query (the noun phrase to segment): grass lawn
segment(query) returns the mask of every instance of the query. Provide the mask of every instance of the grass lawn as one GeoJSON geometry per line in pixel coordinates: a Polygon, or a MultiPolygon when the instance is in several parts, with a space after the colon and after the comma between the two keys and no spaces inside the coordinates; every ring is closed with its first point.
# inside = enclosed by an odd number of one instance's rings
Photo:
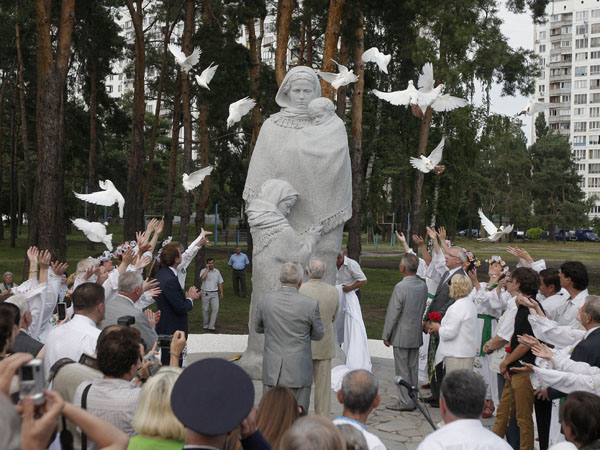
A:
{"type": "MultiPolygon", "coordinates": [[[[394,286],[401,278],[396,266],[402,255],[400,247],[392,248],[389,242],[376,247],[372,244],[364,245],[362,261],[364,271],[369,281],[361,291],[361,303],[364,321],[369,338],[380,339],[387,305],[394,286]]],[[[234,251],[235,241],[226,246],[220,236],[219,245],[207,248],[207,256],[216,258],[216,266],[221,272],[224,279],[224,300],[221,304],[217,325],[217,333],[241,334],[248,334],[248,312],[251,298],[236,297],[233,292],[230,269],[227,263],[229,256],[234,251]]],[[[590,274],[590,293],[600,294],[600,243],[567,242],[567,244],[544,241],[515,241],[514,245],[521,246],[528,250],[534,259],[545,258],[549,266],[555,267],[565,260],[579,260],[587,264],[590,274]]],[[[16,248],[10,248],[8,239],[0,241],[0,272],[13,271],[17,282],[21,281],[26,247],[26,231],[17,239],[16,248]]],[[[101,253],[105,248],[97,243],[94,251],[88,250],[86,240],[81,232],[75,231],[67,236],[67,261],[69,265],[68,273],[71,273],[80,259],[101,253]]],[[[459,237],[455,243],[473,251],[479,259],[487,259],[493,254],[501,255],[513,268],[517,260],[505,252],[506,243],[488,243],[459,237]]],[[[197,302],[189,317],[190,333],[203,333],[202,322],[201,302],[197,302]]],[[[122,242],[122,226],[111,226],[109,231],[113,232],[113,243],[122,242]]],[[[187,280],[188,287],[193,283],[193,262],[188,271],[190,275],[187,280]]],[[[249,273],[247,278],[248,290],[251,293],[251,278],[249,273]]],[[[484,280],[486,269],[484,264],[481,273],[484,280]]],[[[178,236],[177,225],[172,235],[178,236]]],[[[230,232],[230,236],[235,240],[235,232],[230,232]]]]}

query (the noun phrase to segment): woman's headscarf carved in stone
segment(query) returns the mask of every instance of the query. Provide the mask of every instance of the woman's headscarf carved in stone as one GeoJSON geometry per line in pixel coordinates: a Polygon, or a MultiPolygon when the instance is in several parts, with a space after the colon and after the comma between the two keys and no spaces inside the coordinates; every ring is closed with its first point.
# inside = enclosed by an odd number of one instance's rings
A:
{"type": "Polygon", "coordinates": [[[297,80],[305,80],[312,83],[314,90],[314,98],[321,97],[321,86],[317,74],[311,67],[305,66],[298,66],[291,69],[284,78],[276,96],[276,103],[283,109],[280,111],[286,115],[300,116],[308,118],[308,112],[306,107],[302,108],[293,107],[289,93],[293,82],[297,80]]]}
{"type": "Polygon", "coordinates": [[[262,229],[274,227],[281,225],[289,225],[286,216],[289,211],[281,211],[279,207],[280,203],[286,200],[291,200],[296,201],[298,194],[291,184],[285,181],[276,179],[269,179],[262,184],[258,195],[255,199],[250,202],[246,211],[251,228],[262,229]]]}

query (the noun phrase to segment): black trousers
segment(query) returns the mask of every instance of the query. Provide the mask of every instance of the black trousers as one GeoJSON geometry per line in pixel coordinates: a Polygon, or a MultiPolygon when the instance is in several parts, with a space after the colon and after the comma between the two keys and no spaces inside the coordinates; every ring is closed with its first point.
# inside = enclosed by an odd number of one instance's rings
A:
{"type": "Polygon", "coordinates": [[[243,296],[247,296],[246,275],[246,269],[239,270],[233,269],[232,275],[233,281],[233,286],[235,295],[240,295],[240,284],[241,286],[241,293],[243,296]]]}
{"type": "Polygon", "coordinates": [[[546,450],[549,446],[549,437],[551,421],[552,401],[547,400],[535,399],[534,406],[535,410],[536,422],[538,433],[540,450],[546,450]]]}

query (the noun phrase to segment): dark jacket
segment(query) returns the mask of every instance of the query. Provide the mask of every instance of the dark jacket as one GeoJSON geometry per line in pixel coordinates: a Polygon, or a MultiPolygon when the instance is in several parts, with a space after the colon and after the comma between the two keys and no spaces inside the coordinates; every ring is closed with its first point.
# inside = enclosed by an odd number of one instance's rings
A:
{"type": "Polygon", "coordinates": [[[190,299],[186,299],[184,292],[175,273],[169,268],[162,267],[155,277],[159,284],[162,293],[156,299],[156,303],[161,313],[160,319],[154,330],[159,334],[172,334],[178,330],[184,331],[187,338],[188,332],[188,323],[187,319],[188,313],[193,307],[193,303],[190,299]]]}

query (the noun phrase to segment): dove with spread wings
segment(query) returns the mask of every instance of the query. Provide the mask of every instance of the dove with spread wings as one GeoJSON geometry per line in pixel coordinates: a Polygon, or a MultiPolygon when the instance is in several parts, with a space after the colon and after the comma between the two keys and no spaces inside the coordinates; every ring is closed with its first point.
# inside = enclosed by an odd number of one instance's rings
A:
{"type": "Polygon", "coordinates": [[[81,194],[74,192],[74,193],[77,198],[93,204],[105,206],[110,206],[117,202],[119,209],[119,216],[123,218],[123,211],[125,200],[121,193],[119,192],[111,181],[108,179],[104,181],[99,181],[99,187],[104,190],[89,194],[81,194]]]}
{"type": "Polygon", "coordinates": [[[513,229],[513,225],[503,226],[498,227],[490,220],[485,216],[481,208],[479,208],[478,213],[481,220],[481,223],[488,236],[489,237],[483,238],[479,238],[478,241],[490,241],[494,242],[499,240],[502,237],[511,233],[513,229]]]}
{"type": "Polygon", "coordinates": [[[229,128],[236,123],[240,121],[243,116],[252,110],[256,104],[256,100],[246,97],[233,103],[229,107],[229,115],[227,119],[227,128],[229,128]]]}
{"type": "Polygon", "coordinates": [[[84,234],[90,241],[102,243],[106,246],[109,251],[113,251],[112,238],[112,234],[107,234],[106,224],[101,223],[97,222],[90,222],[86,220],[82,219],[75,219],[71,220],[75,227],[82,231],[84,234]]]}
{"type": "Polygon", "coordinates": [[[439,164],[442,158],[443,150],[445,143],[445,137],[443,137],[441,141],[431,153],[428,157],[422,155],[418,158],[411,157],[410,162],[411,166],[419,170],[424,173],[428,173],[434,170],[439,164]]]}
{"type": "Polygon", "coordinates": [[[550,105],[547,103],[535,101],[533,98],[529,98],[527,104],[523,110],[516,115],[518,116],[526,114],[530,116],[534,115],[534,114],[542,112],[549,108],[550,105]]]}
{"type": "Polygon", "coordinates": [[[168,48],[175,58],[176,62],[186,74],[198,63],[201,52],[200,48],[195,48],[192,53],[187,57],[180,47],[174,44],[169,44],[168,48]]]}
{"type": "Polygon", "coordinates": [[[353,70],[349,70],[346,66],[339,64],[336,60],[331,59],[336,65],[338,67],[339,73],[335,73],[327,72],[317,71],[317,73],[322,79],[331,84],[332,87],[337,90],[339,87],[348,85],[355,82],[359,79],[353,72],[353,70]]]}
{"type": "Polygon", "coordinates": [[[201,184],[205,177],[209,175],[213,171],[213,166],[207,166],[189,174],[183,173],[182,178],[182,184],[185,190],[188,192],[194,189],[201,184]]]}
{"type": "Polygon", "coordinates": [[[391,54],[384,54],[377,49],[379,48],[373,47],[367,50],[363,53],[361,58],[363,62],[367,63],[370,62],[376,63],[381,71],[387,74],[388,73],[387,68],[388,65],[391,60],[391,54]]]}
{"type": "Polygon", "coordinates": [[[206,89],[210,90],[208,85],[214,76],[217,69],[219,65],[212,65],[215,63],[211,63],[207,68],[203,70],[200,76],[196,75],[195,77],[198,85],[206,89]]]}

